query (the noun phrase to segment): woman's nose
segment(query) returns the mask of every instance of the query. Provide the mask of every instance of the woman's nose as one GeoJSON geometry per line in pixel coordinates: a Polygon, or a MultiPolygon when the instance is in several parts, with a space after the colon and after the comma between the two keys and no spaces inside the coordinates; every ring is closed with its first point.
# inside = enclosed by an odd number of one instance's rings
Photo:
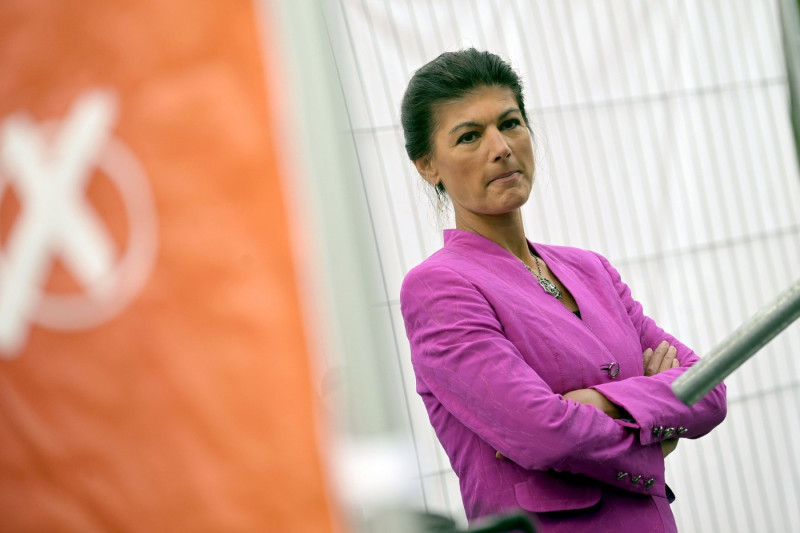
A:
{"type": "Polygon", "coordinates": [[[491,129],[488,134],[489,138],[489,143],[490,157],[492,161],[497,162],[509,157],[511,154],[511,150],[504,135],[499,130],[491,129]]]}

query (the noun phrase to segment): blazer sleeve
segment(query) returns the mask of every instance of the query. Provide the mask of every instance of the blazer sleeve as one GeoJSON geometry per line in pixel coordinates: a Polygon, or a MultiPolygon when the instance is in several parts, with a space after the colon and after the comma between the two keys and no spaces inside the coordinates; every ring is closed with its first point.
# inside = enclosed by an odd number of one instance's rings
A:
{"type": "Polygon", "coordinates": [[[722,382],[691,408],[682,403],[674,394],[671,387],[673,381],[699,360],[698,356],[689,348],[657,326],[653,320],[644,315],[641,305],[632,298],[630,290],[617,272],[604,257],[597,255],[608,273],[634,327],[639,335],[642,350],[655,347],[665,340],[677,349],[677,357],[681,366],[652,376],[636,376],[617,382],[611,382],[591,387],[604,395],[612,402],[624,408],[634,420],[640,434],[640,442],[648,444],[675,437],[695,438],[705,435],[726,417],[726,387],[722,382]]]}
{"type": "Polygon", "coordinates": [[[445,265],[427,266],[413,270],[404,281],[401,293],[401,307],[411,348],[412,360],[420,392],[430,392],[452,416],[503,455],[526,469],[566,471],[587,476],[631,492],[665,495],[663,454],[659,444],[642,445],[637,434],[594,407],[569,400],[553,392],[543,379],[524,361],[520,351],[504,336],[503,327],[488,300],[473,284],[445,265]]]}

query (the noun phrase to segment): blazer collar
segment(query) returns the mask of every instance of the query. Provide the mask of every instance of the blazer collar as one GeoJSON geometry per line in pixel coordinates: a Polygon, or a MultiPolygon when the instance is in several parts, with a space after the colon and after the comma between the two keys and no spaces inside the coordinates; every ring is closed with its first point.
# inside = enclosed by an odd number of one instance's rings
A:
{"type": "Polygon", "coordinates": [[[569,253],[570,248],[539,244],[527,241],[532,250],[545,261],[552,272],[570,292],[578,305],[581,315],[580,320],[560,302],[543,290],[535,277],[525,267],[520,260],[508,251],[492,241],[478,234],[462,230],[452,229],[444,231],[444,249],[463,257],[477,269],[497,277],[504,282],[524,290],[534,303],[549,313],[563,317],[578,328],[574,333],[582,335],[586,334],[595,340],[599,349],[603,350],[610,361],[614,358],[613,354],[602,340],[602,329],[606,326],[602,317],[597,315],[598,307],[596,297],[587,285],[592,283],[581,264],[589,252],[581,253],[569,253]]]}
{"type": "MultiPolygon", "coordinates": [[[[476,233],[457,229],[444,230],[444,245],[445,249],[458,254],[484,269],[502,277],[519,287],[524,287],[539,304],[555,309],[561,308],[564,313],[572,314],[566,307],[542,289],[537,280],[517,257],[491,240],[476,233]]],[[[574,268],[573,262],[562,257],[559,248],[528,241],[528,245],[538,256],[542,258],[561,283],[570,291],[580,310],[583,323],[587,324],[592,312],[589,300],[591,295],[586,291],[574,268]]]]}

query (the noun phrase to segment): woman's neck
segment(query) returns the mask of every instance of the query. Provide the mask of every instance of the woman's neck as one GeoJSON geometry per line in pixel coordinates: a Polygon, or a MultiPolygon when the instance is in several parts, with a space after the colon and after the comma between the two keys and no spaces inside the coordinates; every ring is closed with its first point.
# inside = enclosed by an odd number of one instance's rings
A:
{"type": "Polygon", "coordinates": [[[523,226],[521,211],[518,209],[512,212],[501,215],[481,215],[473,213],[462,215],[456,214],[456,228],[478,234],[494,242],[525,262],[530,253],[523,226]]]}

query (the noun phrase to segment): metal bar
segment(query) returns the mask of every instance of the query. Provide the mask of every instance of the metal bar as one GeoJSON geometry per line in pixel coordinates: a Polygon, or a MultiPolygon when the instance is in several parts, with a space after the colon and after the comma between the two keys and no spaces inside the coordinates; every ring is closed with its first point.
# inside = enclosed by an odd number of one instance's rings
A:
{"type": "Polygon", "coordinates": [[[672,386],[677,397],[687,405],[693,405],[719,383],[800,316],[800,278],[786,290],[744,323],[718,345],[706,356],[675,381],[672,386]]]}
{"type": "Polygon", "coordinates": [[[800,158],[800,0],[781,0],[779,4],[781,16],[780,17],[785,60],[790,94],[790,111],[796,150],[800,158]]]}

